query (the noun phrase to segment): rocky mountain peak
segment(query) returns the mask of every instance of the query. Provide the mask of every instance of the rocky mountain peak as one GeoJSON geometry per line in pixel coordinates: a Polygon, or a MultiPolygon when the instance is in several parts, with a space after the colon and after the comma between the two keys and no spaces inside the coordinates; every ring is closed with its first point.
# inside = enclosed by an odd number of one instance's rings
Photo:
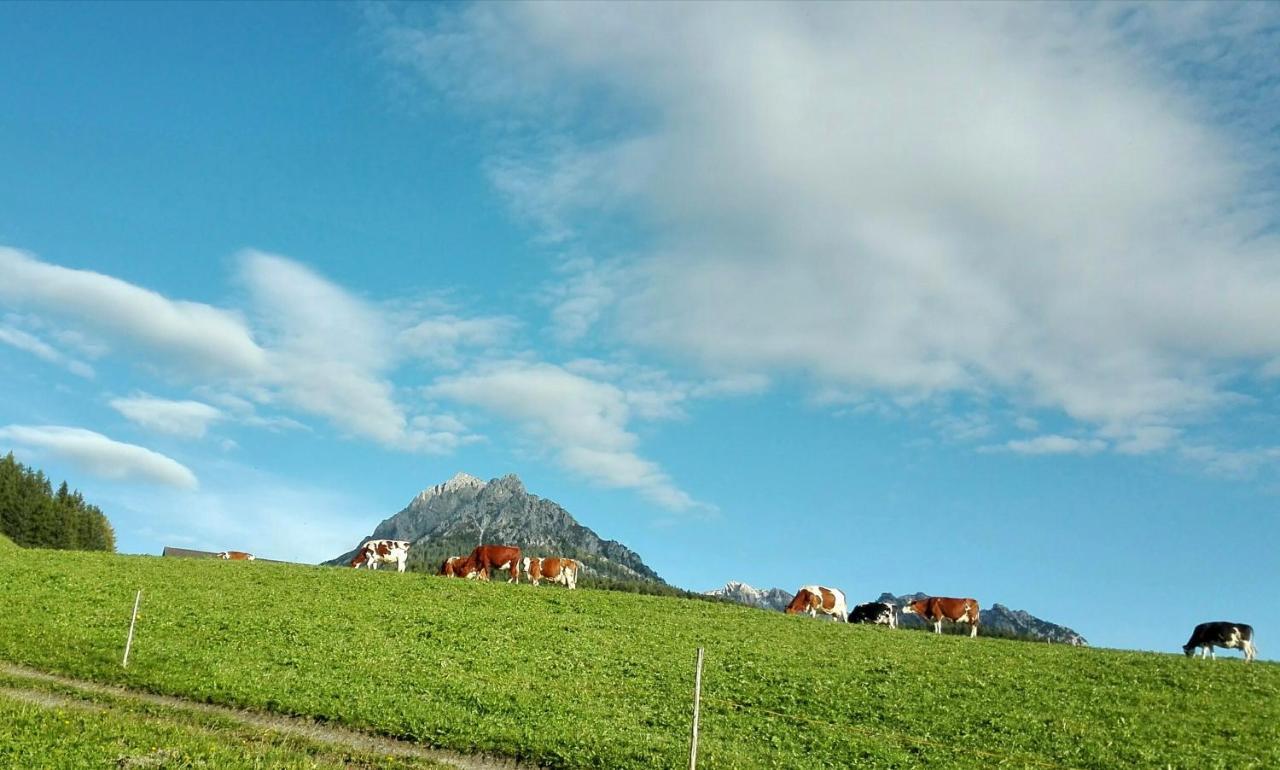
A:
{"type": "Polygon", "coordinates": [[[412,502],[424,502],[430,498],[449,492],[464,489],[473,489],[478,490],[487,486],[485,481],[464,472],[460,471],[444,483],[434,485],[425,489],[416,496],[412,502]]]}
{"type": "Polygon", "coordinates": [[[491,491],[496,492],[500,491],[505,492],[511,495],[522,495],[527,494],[525,487],[522,481],[516,474],[511,473],[490,482],[491,491]]]}
{"type": "MultiPolygon", "coordinates": [[[[381,522],[366,540],[384,538],[411,541],[408,569],[431,571],[447,556],[465,554],[480,543],[504,543],[518,546],[529,556],[566,556],[581,560],[588,573],[602,578],[663,583],[660,577],[633,551],[616,541],[604,540],[555,503],[528,493],[518,475],[510,474],[487,482],[460,472],[446,482],[432,486],[415,496],[403,510],[381,522]]],[[[347,564],[355,549],[327,563],[347,564]]]]}
{"type": "Polygon", "coordinates": [[[757,589],[741,581],[731,580],[724,587],[705,592],[705,595],[717,597],[738,603],[761,608],[780,610],[786,607],[794,596],[780,588],[762,589],[757,589]]]}

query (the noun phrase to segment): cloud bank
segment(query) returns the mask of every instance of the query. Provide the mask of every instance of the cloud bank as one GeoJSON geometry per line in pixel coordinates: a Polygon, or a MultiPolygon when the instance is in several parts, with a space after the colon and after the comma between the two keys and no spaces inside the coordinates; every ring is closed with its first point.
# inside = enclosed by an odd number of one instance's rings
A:
{"type": "MultiPolygon", "coordinates": [[[[1058,410],[1132,453],[1163,448],[1180,426],[1206,420],[1231,399],[1232,379],[1259,376],[1280,357],[1280,247],[1268,184],[1253,169],[1275,169],[1276,87],[1280,67],[1266,30],[1277,28],[1276,8],[1224,6],[764,4],[614,5],[606,15],[585,4],[468,5],[425,22],[377,18],[390,56],[465,109],[491,115],[503,149],[490,163],[491,176],[518,212],[555,241],[586,237],[590,220],[613,217],[647,225],[656,245],[612,264],[585,263],[566,282],[557,312],[565,339],[575,339],[602,323],[622,339],[723,371],[802,373],[820,390],[919,399],[955,393],[998,394],[1026,407],[1058,410]],[[1179,64],[1196,65],[1207,86],[1181,76],[1179,64]]],[[[1023,452],[1050,449],[1050,441],[1021,446],[1023,452]]]]}
{"type": "Polygon", "coordinates": [[[66,355],[31,333],[8,325],[0,325],[0,342],[30,353],[47,362],[65,368],[73,374],[91,380],[95,375],[93,368],[87,364],[66,355]]]}
{"type": "Polygon", "coordinates": [[[129,420],[150,431],[187,438],[200,438],[205,435],[210,424],[225,417],[218,408],[197,401],[160,399],[143,393],[133,397],[111,399],[110,405],[129,420]]]}
{"type": "Polygon", "coordinates": [[[494,363],[465,374],[443,378],[427,389],[427,395],[481,407],[516,423],[533,440],[552,449],[561,466],[605,486],[638,489],[644,496],[668,509],[685,510],[697,505],[688,494],[677,488],[657,464],[636,454],[637,437],[626,428],[633,415],[626,392],[612,384],[584,377],[554,365],[514,361],[494,363]]]}
{"type": "MultiPolygon", "coordinates": [[[[201,356],[201,383],[194,390],[204,400],[160,398],[144,393],[110,399],[110,406],[134,424],[152,432],[192,439],[204,438],[214,423],[225,422],[276,430],[306,427],[289,417],[260,413],[260,409],[284,409],[321,418],[348,435],[399,451],[446,453],[483,439],[435,402],[449,401],[498,415],[549,446],[555,461],[585,478],[605,486],[634,489],[663,507],[683,511],[696,503],[675,485],[656,463],[639,456],[629,421],[680,416],[679,404],[688,398],[753,389],[758,379],[740,376],[687,387],[642,372],[643,386],[624,390],[608,381],[626,373],[610,366],[577,375],[556,365],[489,359],[508,348],[521,323],[510,317],[464,317],[446,312],[423,317],[366,300],[291,258],[249,249],[237,256],[237,277],[248,299],[243,313],[175,300],[105,275],[48,264],[15,249],[0,252],[19,276],[0,300],[29,306],[114,335],[144,363],[186,379],[192,356],[201,356]],[[407,362],[430,365],[438,381],[422,390],[434,402],[399,397],[396,382],[407,362]],[[115,317],[121,305],[137,301],[144,307],[123,319],[115,317]],[[57,293],[41,283],[47,279],[66,287],[57,293]]],[[[109,477],[136,475],[180,486],[195,485],[195,475],[164,457],[78,429],[37,429],[14,426],[10,435],[36,447],[55,450],[109,477]]],[[[37,338],[17,331],[0,339],[47,358],[59,355],[37,338]]],[[[234,447],[236,442],[223,438],[222,447],[234,447]]]]}
{"type": "Polygon", "coordinates": [[[228,374],[249,374],[261,370],[266,354],[254,341],[244,321],[237,314],[201,303],[171,300],[153,291],[92,271],[71,269],[43,262],[22,251],[0,245],[0,300],[45,311],[58,316],[86,323],[96,330],[113,332],[159,352],[172,355],[201,371],[228,374]]]}
{"type": "Polygon", "coordinates": [[[189,490],[195,490],[199,485],[195,474],[184,465],[164,455],[136,445],[115,441],[101,434],[82,428],[59,426],[32,426],[10,425],[0,429],[0,440],[15,446],[49,454],[73,464],[86,472],[104,479],[124,481],[138,481],[189,490]]]}

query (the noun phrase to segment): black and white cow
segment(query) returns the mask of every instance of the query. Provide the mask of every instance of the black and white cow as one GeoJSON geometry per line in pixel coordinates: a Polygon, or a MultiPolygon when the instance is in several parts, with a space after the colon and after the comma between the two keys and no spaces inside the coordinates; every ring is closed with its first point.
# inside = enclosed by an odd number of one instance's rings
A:
{"type": "Polygon", "coordinates": [[[848,616],[848,623],[866,623],[886,625],[891,628],[897,628],[897,611],[893,605],[885,602],[872,602],[855,606],[848,616]]]}
{"type": "Polygon", "coordinates": [[[1203,657],[1214,658],[1213,647],[1217,647],[1242,649],[1246,661],[1252,661],[1256,655],[1256,649],[1253,642],[1253,628],[1246,624],[1221,621],[1202,623],[1196,626],[1188,642],[1183,646],[1184,652],[1188,657],[1195,655],[1197,648],[1202,649],[1203,657]]]}

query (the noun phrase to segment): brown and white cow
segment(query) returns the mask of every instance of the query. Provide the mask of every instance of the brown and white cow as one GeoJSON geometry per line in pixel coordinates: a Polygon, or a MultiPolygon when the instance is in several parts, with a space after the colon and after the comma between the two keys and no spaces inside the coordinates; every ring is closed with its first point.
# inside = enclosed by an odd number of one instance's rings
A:
{"type": "Polygon", "coordinates": [[[475,547],[461,568],[468,571],[473,568],[478,574],[479,579],[486,582],[490,581],[490,569],[507,570],[509,577],[507,582],[518,583],[521,558],[521,551],[519,547],[503,545],[482,545],[475,547]]]}
{"type": "Polygon", "coordinates": [[[230,550],[221,552],[218,554],[218,558],[225,560],[239,560],[252,561],[256,559],[253,554],[247,552],[230,550]]]}
{"type": "Polygon", "coordinates": [[[364,566],[370,569],[376,569],[380,563],[395,563],[399,572],[404,573],[410,541],[403,540],[379,539],[366,541],[360,548],[356,556],[351,563],[351,567],[358,568],[364,566]]]}
{"type": "Polygon", "coordinates": [[[437,575],[449,577],[460,577],[468,579],[479,579],[478,569],[469,556],[451,556],[445,559],[438,570],[437,575]]]}
{"type": "Polygon", "coordinates": [[[908,603],[902,609],[902,615],[915,614],[933,622],[935,633],[941,633],[943,619],[955,622],[967,622],[970,626],[970,637],[975,638],[978,632],[980,609],[977,600],[970,598],[930,597],[908,603]]]}
{"type": "Polygon", "coordinates": [[[523,561],[524,569],[526,574],[534,586],[538,586],[542,579],[563,585],[571,590],[576,589],[577,576],[581,565],[576,560],[559,557],[525,557],[523,561]]]}
{"type": "Polygon", "coordinates": [[[783,610],[787,614],[795,614],[806,612],[812,617],[816,617],[820,613],[831,617],[838,622],[847,622],[848,609],[844,593],[838,589],[830,588],[816,585],[808,585],[800,588],[788,606],[783,610]]]}

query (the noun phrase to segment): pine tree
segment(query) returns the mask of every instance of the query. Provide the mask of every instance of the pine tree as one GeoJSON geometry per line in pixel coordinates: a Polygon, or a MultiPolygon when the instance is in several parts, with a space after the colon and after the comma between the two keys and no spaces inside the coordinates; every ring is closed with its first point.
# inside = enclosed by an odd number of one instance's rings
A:
{"type": "Polygon", "coordinates": [[[0,531],[17,544],[26,547],[105,550],[115,551],[114,532],[101,510],[85,502],[81,494],[71,489],[65,481],[60,484],[56,492],[42,471],[28,468],[17,461],[11,452],[0,460],[0,531]]]}

